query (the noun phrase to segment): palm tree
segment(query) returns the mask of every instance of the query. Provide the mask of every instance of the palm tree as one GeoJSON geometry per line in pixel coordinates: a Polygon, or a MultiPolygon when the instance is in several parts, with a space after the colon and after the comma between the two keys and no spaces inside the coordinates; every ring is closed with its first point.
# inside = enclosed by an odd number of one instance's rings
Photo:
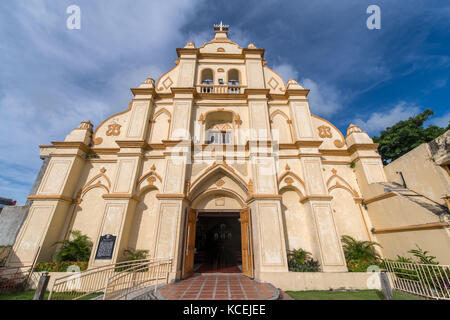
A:
{"type": "Polygon", "coordinates": [[[58,244],[62,244],[62,245],[57,252],[54,257],[57,262],[76,261],[81,262],[85,262],[89,261],[91,251],[93,244],[87,235],[83,235],[80,231],[76,230],[72,230],[70,234],[72,240],[68,239],[61,241],[56,242],[54,245],[58,244]]]}
{"type": "Polygon", "coordinates": [[[311,253],[307,251],[300,248],[300,249],[289,250],[288,253],[288,259],[297,263],[302,264],[306,263],[308,260],[312,259],[312,257],[311,253]]]}
{"type": "Polygon", "coordinates": [[[375,260],[381,258],[378,252],[376,251],[375,246],[382,247],[378,243],[371,241],[361,241],[347,235],[343,235],[341,239],[346,260],[375,260]]]}

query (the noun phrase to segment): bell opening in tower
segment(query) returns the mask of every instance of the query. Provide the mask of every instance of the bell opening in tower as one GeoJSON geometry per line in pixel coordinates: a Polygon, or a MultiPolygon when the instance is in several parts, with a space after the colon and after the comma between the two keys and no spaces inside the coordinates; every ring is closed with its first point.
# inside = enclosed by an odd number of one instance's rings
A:
{"type": "Polygon", "coordinates": [[[195,254],[194,255],[194,273],[242,273],[241,236],[240,216],[238,212],[234,213],[222,213],[199,213],[196,225],[195,254]]]}

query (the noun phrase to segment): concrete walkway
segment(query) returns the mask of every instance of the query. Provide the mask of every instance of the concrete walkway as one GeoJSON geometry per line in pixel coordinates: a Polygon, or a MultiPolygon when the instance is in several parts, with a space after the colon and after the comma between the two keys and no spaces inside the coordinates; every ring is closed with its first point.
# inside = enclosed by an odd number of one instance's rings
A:
{"type": "Polygon", "coordinates": [[[251,279],[239,274],[194,274],[193,276],[185,280],[166,285],[158,289],[155,295],[157,299],[162,300],[275,300],[279,298],[279,290],[269,283],[264,283],[251,279]]]}

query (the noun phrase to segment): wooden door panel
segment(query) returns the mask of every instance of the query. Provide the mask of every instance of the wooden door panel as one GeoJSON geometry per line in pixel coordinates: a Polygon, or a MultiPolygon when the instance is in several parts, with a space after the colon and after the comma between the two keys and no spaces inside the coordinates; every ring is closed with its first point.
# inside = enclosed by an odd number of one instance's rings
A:
{"type": "Polygon", "coordinates": [[[183,273],[182,278],[185,279],[193,274],[194,262],[195,239],[196,223],[196,214],[195,210],[189,209],[187,215],[186,220],[185,239],[184,244],[183,269],[183,273]]]}
{"type": "Polygon", "coordinates": [[[248,277],[253,278],[253,255],[252,251],[251,230],[251,221],[250,212],[248,208],[241,211],[240,215],[241,221],[241,240],[242,262],[242,273],[248,277]]]}

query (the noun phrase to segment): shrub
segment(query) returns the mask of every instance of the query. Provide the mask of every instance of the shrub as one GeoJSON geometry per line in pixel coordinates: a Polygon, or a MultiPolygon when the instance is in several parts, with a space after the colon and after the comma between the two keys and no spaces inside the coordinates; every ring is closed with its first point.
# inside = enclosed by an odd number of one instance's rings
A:
{"type": "Polygon", "coordinates": [[[72,265],[76,265],[76,266],[80,267],[80,271],[82,271],[86,270],[88,266],[88,262],[71,261],[67,261],[65,262],[37,262],[33,270],[34,271],[38,272],[42,271],[55,272],[66,272],[68,267],[72,265]]]}
{"type": "Polygon", "coordinates": [[[127,249],[125,250],[124,251],[125,261],[142,260],[146,259],[148,255],[149,251],[148,250],[132,249],[127,249]]]}
{"type": "Polygon", "coordinates": [[[341,239],[343,244],[343,248],[348,270],[350,272],[366,272],[368,267],[372,265],[382,266],[381,258],[378,252],[376,251],[375,246],[379,246],[379,244],[375,242],[369,241],[361,241],[347,235],[343,235],[341,239]]]}
{"type": "Polygon", "coordinates": [[[410,253],[418,260],[418,263],[427,264],[437,265],[440,263],[434,260],[437,258],[434,256],[429,255],[429,251],[425,251],[423,250],[416,244],[417,249],[413,249],[407,252],[410,253]]]}
{"type": "Polygon", "coordinates": [[[351,259],[347,261],[347,267],[349,272],[367,272],[368,267],[372,265],[375,265],[381,268],[382,266],[382,261],[377,259],[371,260],[365,260],[351,259]]]}
{"type": "MultiPolygon", "coordinates": [[[[445,271],[441,266],[434,270],[434,272],[429,270],[420,272],[416,271],[422,269],[417,269],[411,266],[405,265],[403,268],[401,264],[393,266],[393,270],[398,278],[417,281],[423,280],[427,285],[434,289],[439,287],[444,288],[450,288],[450,283],[446,280],[450,278],[450,270],[445,271]]],[[[417,249],[412,249],[407,252],[412,254],[414,258],[410,258],[398,255],[396,260],[385,260],[394,262],[414,264],[420,264],[439,265],[439,262],[435,261],[436,257],[429,254],[429,251],[423,250],[416,244],[417,249]]]]}
{"type": "Polygon", "coordinates": [[[320,265],[318,261],[313,259],[311,253],[300,248],[301,249],[296,249],[288,251],[288,261],[289,271],[298,272],[320,272],[320,265]]]}
{"type": "Polygon", "coordinates": [[[407,263],[413,263],[412,259],[410,258],[398,255],[397,254],[397,259],[395,260],[396,262],[407,263]]]}
{"type": "Polygon", "coordinates": [[[367,261],[371,261],[380,259],[380,254],[376,251],[375,246],[381,246],[377,243],[372,241],[361,241],[347,235],[343,235],[341,239],[343,244],[343,248],[345,257],[347,261],[352,260],[367,261]]]}
{"type": "MultiPolygon", "coordinates": [[[[147,259],[148,254],[149,250],[145,250],[135,249],[130,248],[124,250],[124,258],[125,256],[124,262],[128,261],[143,260],[147,259]]],[[[138,272],[143,272],[148,271],[148,267],[140,267],[136,265],[132,264],[130,265],[122,265],[115,268],[115,272],[120,272],[137,268],[139,268],[138,272]]]]}
{"type": "Polygon", "coordinates": [[[54,258],[55,262],[63,262],[74,261],[78,262],[82,261],[86,262],[89,261],[91,251],[93,244],[90,240],[87,235],[83,235],[80,231],[75,230],[70,233],[71,239],[56,242],[54,245],[58,244],[62,244],[62,245],[55,255],[54,258]]]}

